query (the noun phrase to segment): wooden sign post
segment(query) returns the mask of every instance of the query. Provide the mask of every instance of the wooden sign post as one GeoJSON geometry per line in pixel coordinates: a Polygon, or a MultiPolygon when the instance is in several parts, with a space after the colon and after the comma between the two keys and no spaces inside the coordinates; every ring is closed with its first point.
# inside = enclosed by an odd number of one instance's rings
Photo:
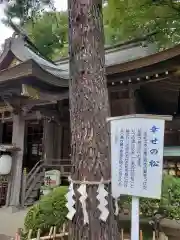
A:
{"type": "Polygon", "coordinates": [[[107,119],[110,121],[111,129],[111,150],[112,192],[112,196],[116,199],[121,195],[128,195],[132,196],[131,226],[131,240],[139,240],[139,197],[160,199],[161,195],[163,160],[164,138],[164,132],[165,120],[172,120],[172,116],[143,115],[129,115],[127,116],[118,117],[107,119]]]}

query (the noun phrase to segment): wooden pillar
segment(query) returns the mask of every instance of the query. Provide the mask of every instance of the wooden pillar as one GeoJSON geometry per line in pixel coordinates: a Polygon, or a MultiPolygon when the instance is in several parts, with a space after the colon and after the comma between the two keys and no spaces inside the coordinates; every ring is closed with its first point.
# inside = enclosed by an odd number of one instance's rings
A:
{"type": "Polygon", "coordinates": [[[4,125],[1,121],[0,123],[0,143],[3,143],[3,131],[4,125]]]}
{"type": "Polygon", "coordinates": [[[9,183],[10,185],[9,202],[8,206],[9,205],[13,207],[18,207],[20,204],[20,196],[21,186],[22,168],[23,164],[24,146],[24,138],[25,126],[25,122],[24,118],[20,115],[14,115],[13,118],[13,127],[12,140],[12,144],[16,144],[16,146],[20,148],[20,151],[15,152],[12,157],[13,158],[12,165],[12,171],[11,178],[9,183]]]}
{"type": "Polygon", "coordinates": [[[62,137],[63,129],[61,124],[57,125],[59,124],[56,124],[55,129],[55,150],[54,148],[55,152],[55,158],[57,159],[61,159],[62,155],[62,137]]]}
{"type": "Polygon", "coordinates": [[[135,91],[131,86],[129,89],[129,114],[135,114],[136,112],[136,104],[135,91]]]}
{"type": "Polygon", "coordinates": [[[130,85],[128,91],[113,92],[112,96],[111,94],[112,99],[110,99],[111,103],[111,116],[119,116],[124,115],[133,114],[137,113],[137,103],[135,93],[135,89],[131,86],[130,85]],[[113,95],[114,93],[114,97],[113,95]]]}
{"type": "Polygon", "coordinates": [[[44,153],[44,157],[45,163],[48,163],[48,159],[53,159],[55,156],[54,145],[55,141],[54,134],[55,131],[54,124],[53,122],[49,122],[46,118],[44,121],[44,134],[43,141],[44,153]]]}
{"type": "Polygon", "coordinates": [[[112,115],[111,111],[112,113],[112,108],[111,97],[111,93],[109,89],[108,90],[108,97],[110,109],[110,116],[112,115]]]}

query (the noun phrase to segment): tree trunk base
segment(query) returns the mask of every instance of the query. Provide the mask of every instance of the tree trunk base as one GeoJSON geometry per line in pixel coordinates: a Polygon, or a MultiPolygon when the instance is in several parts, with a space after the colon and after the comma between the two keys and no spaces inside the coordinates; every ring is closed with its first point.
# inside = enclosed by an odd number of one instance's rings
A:
{"type": "Polygon", "coordinates": [[[108,202],[109,203],[107,207],[110,212],[106,222],[103,222],[100,218],[100,212],[98,208],[99,202],[97,199],[97,190],[98,186],[91,186],[87,187],[87,193],[88,197],[86,203],[86,207],[88,214],[89,220],[89,224],[84,224],[84,218],[83,216],[81,203],[79,201],[79,196],[77,192],[78,191],[75,191],[76,195],[76,211],[77,211],[73,220],[71,224],[70,223],[69,240],[115,240],[119,239],[119,233],[117,223],[115,220],[113,205],[113,200],[111,194],[106,198],[108,202]]]}

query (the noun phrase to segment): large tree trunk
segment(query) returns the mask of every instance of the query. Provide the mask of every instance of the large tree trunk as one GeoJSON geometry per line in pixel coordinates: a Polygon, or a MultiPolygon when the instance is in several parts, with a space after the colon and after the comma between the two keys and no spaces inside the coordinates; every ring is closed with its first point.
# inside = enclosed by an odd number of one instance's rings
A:
{"type": "MultiPolygon", "coordinates": [[[[110,169],[109,148],[108,127],[107,129],[106,119],[109,115],[109,107],[107,85],[105,74],[104,32],[103,31],[102,6],[102,0],[69,0],[69,16],[70,32],[69,41],[70,49],[70,72],[71,76],[70,89],[70,104],[71,126],[72,139],[71,144],[71,153],[72,161],[75,167],[71,177],[75,180],[99,181],[103,177],[104,180],[110,179],[110,169]]],[[[89,218],[89,225],[84,226],[81,205],[78,201],[79,196],[76,191],[77,212],[72,223],[69,239],[74,240],[92,239],[90,240],[103,240],[118,239],[117,232],[117,225],[114,218],[111,194],[110,193],[110,185],[106,187],[109,189],[108,203],[108,207],[110,214],[106,224],[99,219],[98,202],[96,199],[98,186],[88,186],[88,200],[87,207],[89,218]]]]}

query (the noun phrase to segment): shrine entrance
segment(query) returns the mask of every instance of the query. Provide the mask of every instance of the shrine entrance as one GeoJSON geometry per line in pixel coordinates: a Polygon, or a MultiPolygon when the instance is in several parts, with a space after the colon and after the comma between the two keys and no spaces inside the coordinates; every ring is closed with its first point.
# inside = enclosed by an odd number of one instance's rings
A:
{"type": "MultiPolygon", "coordinates": [[[[23,168],[27,168],[27,173],[31,171],[31,170],[36,164],[36,163],[42,159],[42,149],[43,129],[43,122],[38,120],[34,121],[30,120],[32,121],[26,121],[25,126],[24,148],[23,164],[23,168]]],[[[2,144],[10,144],[12,143],[12,139],[13,123],[11,122],[4,122],[2,128],[2,144]]],[[[8,188],[8,176],[0,176],[0,207],[6,205],[6,201],[8,188]]],[[[0,152],[1,154],[4,152],[0,152]]]]}
{"type": "MultiPolygon", "coordinates": [[[[43,150],[42,150],[43,130],[43,122],[40,120],[31,121],[33,120],[29,121],[26,121],[25,133],[24,146],[24,155],[23,168],[27,168],[28,173],[32,168],[33,168],[36,163],[42,159],[42,154],[43,150]]],[[[12,140],[12,130],[13,126],[12,122],[7,122],[3,124],[3,130],[2,143],[5,144],[11,144],[12,140]]]]}
{"type": "Polygon", "coordinates": [[[24,155],[23,168],[26,168],[28,173],[32,168],[33,168],[38,161],[42,160],[43,150],[42,144],[43,140],[43,122],[38,120],[34,121],[26,121],[25,140],[24,155]]]}

